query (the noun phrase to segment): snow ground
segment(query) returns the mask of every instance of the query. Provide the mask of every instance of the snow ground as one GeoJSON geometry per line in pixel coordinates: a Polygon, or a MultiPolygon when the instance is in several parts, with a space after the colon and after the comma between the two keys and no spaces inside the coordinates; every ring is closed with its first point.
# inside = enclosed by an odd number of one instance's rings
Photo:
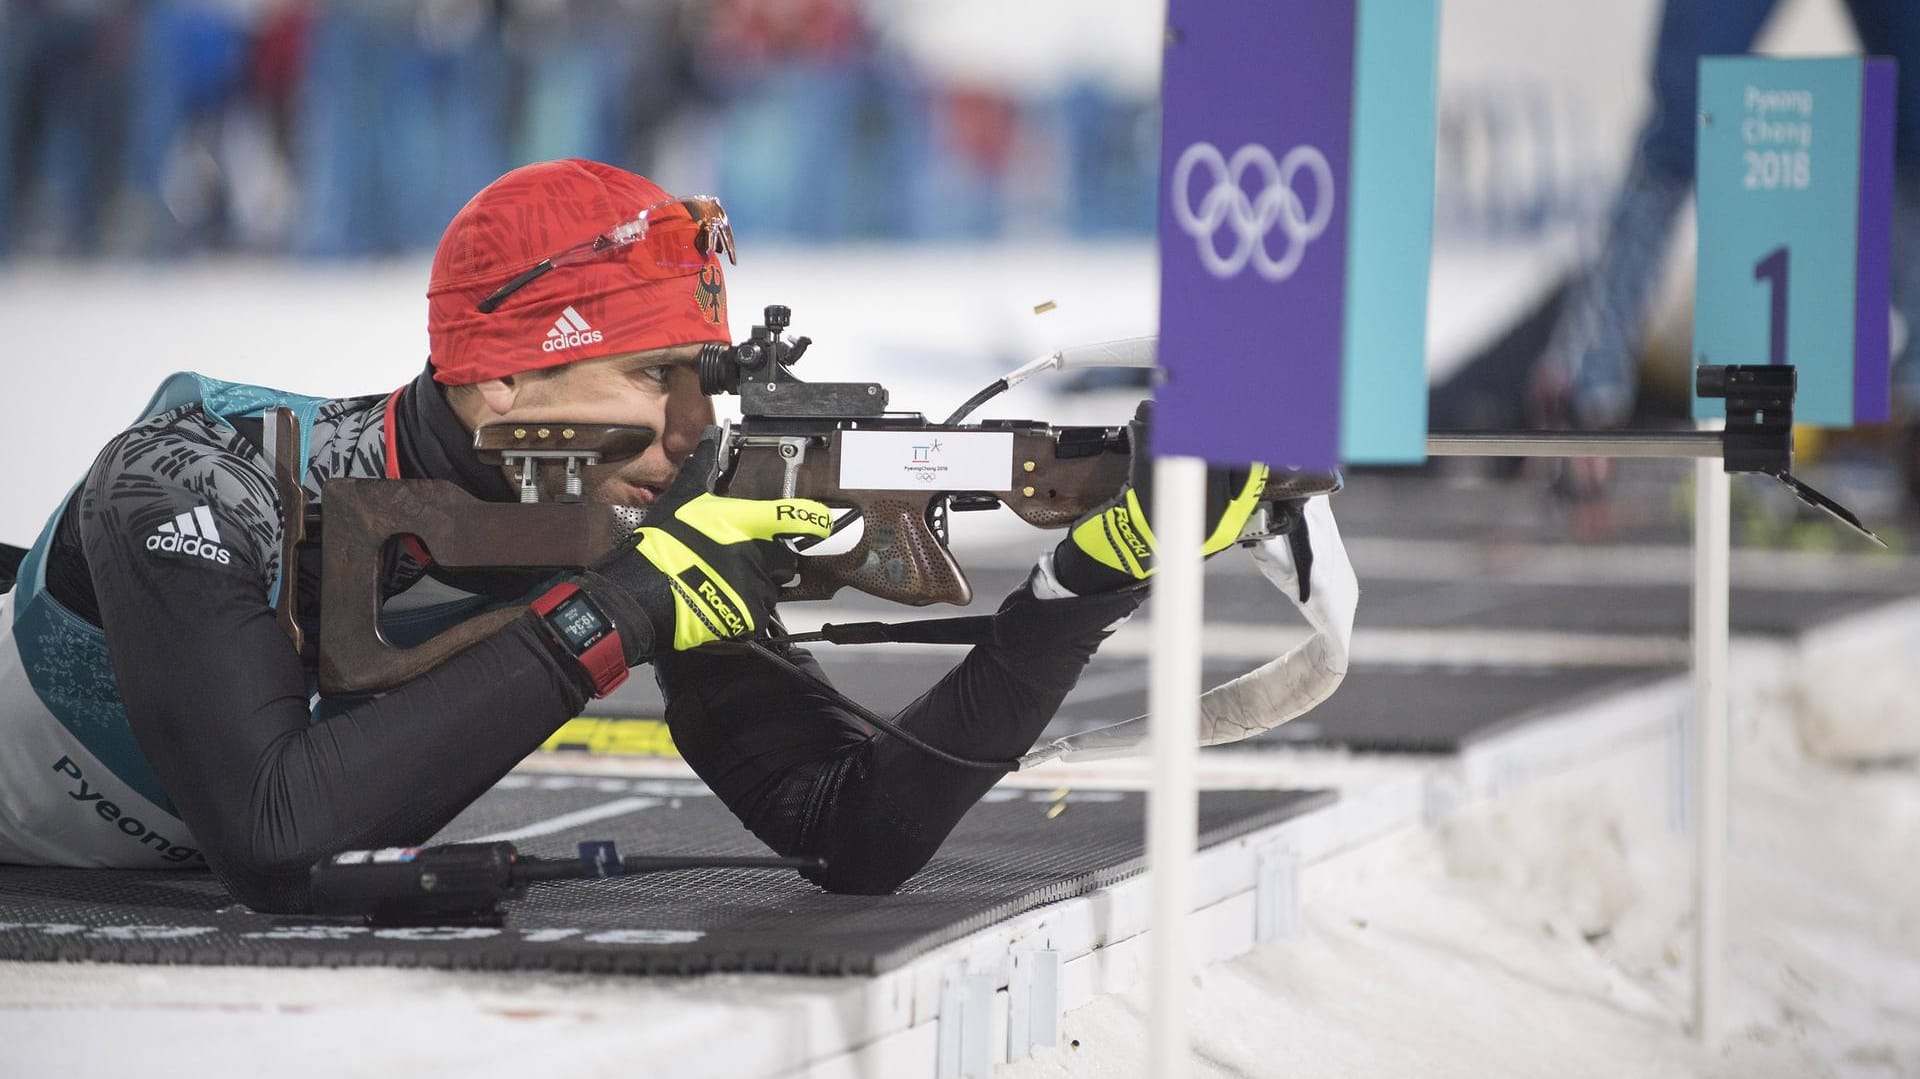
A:
{"type": "MultiPolygon", "coordinates": [[[[1784,696],[1738,720],[1730,865],[1730,991],[1725,1051],[1706,1053],[1689,1036],[1689,848],[1665,820],[1665,796],[1629,785],[1549,785],[1469,808],[1435,830],[1410,832],[1320,867],[1306,878],[1304,933],[1201,972],[1189,1019],[1197,1039],[1195,1076],[1654,1077],[1877,1077],[1920,1074],[1920,865],[1912,856],[1920,836],[1920,768],[1912,762],[1861,769],[1817,761],[1796,741],[1784,696]]],[[[1063,1035],[1074,1042],[996,1072],[1010,1078],[1136,1075],[1147,1046],[1143,996],[1108,996],[1067,1015],[1063,1035]]]]}

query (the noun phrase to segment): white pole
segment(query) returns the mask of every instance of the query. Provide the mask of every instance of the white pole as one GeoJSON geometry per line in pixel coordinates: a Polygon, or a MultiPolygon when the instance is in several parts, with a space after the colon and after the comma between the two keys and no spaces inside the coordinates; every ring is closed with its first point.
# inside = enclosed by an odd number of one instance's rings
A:
{"type": "Polygon", "coordinates": [[[1710,1049],[1719,1047],[1724,1009],[1726,946],[1726,853],[1729,815],[1728,676],[1730,525],[1730,482],[1722,461],[1709,459],[1697,461],[1694,552],[1693,617],[1693,721],[1690,726],[1695,868],[1694,877],[1694,971],[1693,1026],[1697,1039],[1710,1049]]]}
{"type": "Polygon", "coordinates": [[[1150,733],[1152,769],[1146,844],[1151,884],[1149,1074],[1157,1079],[1180,1079],[1188,1074],[1190,1047],[1185,1012],[1192,979],[1191,949],[1187,943],[1187,918],[1192,903],[1189,871],[1196,845],[1199,696],[1201,691],[1202,567],[1205,462],[1191,457],[1158,457],[1155,462],[1152,520],[1158,569],[1152,584],[1153,649],[1150,666],[1150,733]]]}

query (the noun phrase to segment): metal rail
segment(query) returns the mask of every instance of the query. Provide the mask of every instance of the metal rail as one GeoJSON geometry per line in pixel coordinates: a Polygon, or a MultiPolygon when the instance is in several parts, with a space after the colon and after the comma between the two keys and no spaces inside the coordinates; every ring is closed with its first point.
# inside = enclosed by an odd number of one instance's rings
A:
{"type": "Polygon", "coordinates": [[[1517,456],[1557,458],[1585,457],[1636,458],[1720,458],[1726,455],[1721,431],[1454,431],[1429,434],[1426,452],[1431,456],[1470,457],[1494,457],[1517,456]]]}

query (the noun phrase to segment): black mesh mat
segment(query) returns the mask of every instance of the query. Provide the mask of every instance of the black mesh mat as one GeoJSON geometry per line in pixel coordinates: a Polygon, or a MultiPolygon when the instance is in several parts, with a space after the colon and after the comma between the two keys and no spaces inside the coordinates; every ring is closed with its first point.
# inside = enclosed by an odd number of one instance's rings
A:
{"type": "MultiPolygon", "coordinates": [[[[1282,749],[1299,745],[1409,754],[1452,754],[1479,740],[1585,704],[1600,697],[1648,685],[1679,673],[1679,667],[1543,666],[1393,666],[1356,664],[1336,692],[1318,707],[1268,733],[1235,745],[1234,750],[1282,749]]],[[[1041,737],[1041,742],[1109,724],[1147,712],[1148,676],[1121,660],[1096,657],[1075,693],[1069,696],[1041,737]]],[[[942,657],[923,655],[849,660],[841,652],[822,659],[836,685],[855,699],[885,711],[905,706],[944,670],[942,657]]],[[[637,731],[629,737],[594,737],[585,748],[653,751],[670,741],[661,727],[650,738],[637,731]]],[[[1221,685],[1259,665],[1253,660],[1203,662],[1203,684],[1221,685]]]]}
{"type": "MultiPolygon", "coordinates": [[[[202,873],[0,867],[0,959],[266,966],[378,966],[577,971],[656,974],[749,971],[861,975],[889,970],[932,948],[1035,907],[1088,892],[1140,871],[1144,798],[1136,793],[1073,790],[1065,794],[998,789],[964,819],[934,861],[894,896],[832,896],[789,873],[709,871],[537,885],[511,908],[505,925],[374,929],[350,923],[261,915],[236,905],[210,876],[202,873]]],[[[565,814],[613,813],[598,820],[514,841],[526,853],[565,857],[583,839],[612,839],[630,854],[766,853],[720,803],[696,784],[570,776],[514,777],[484,797],[438,839],[452,842],[540,824],[565,814]]],[[[1200,840],[1205,847],[1332,803],[1330,792],[1226,791],[1201,795],[1200,840]]]]}
{"type": "Polygon", "coordinates": [[[1604,697],[1645,686],[1679,673],[1678,668],[1540,668],[1493,669],[1447,668],[1356,669],[1333,696],[1311,712],[1245,744],[1256,749],[1297,745],[1344,748],[1366,752],[1432,755],[1456,754],[1476,743],[1535,721],[1575,709],[1604,697]]]}

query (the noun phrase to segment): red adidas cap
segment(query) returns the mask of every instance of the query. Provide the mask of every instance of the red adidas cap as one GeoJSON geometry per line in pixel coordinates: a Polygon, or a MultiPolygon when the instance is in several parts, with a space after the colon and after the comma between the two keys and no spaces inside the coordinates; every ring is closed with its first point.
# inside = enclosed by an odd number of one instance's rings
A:
{"type": "Polygon", "coordinates": [[[490,314],[477,307],[502,286],[548,257],[601,235],[674,198],[649,180],[617,167],[587,160],[569,159],[532,164],[509,172],[480,191],[453,217],[436,250],[428,292],[431,360],[437,382],[461,385],[588,359],[692,343],[729,342],[724,276],[717,257],[707,257],[702,265],[665,267],[647,252],[645,242],[616,247],[578,264],[562,265],[510,293],[490,314]]]}

